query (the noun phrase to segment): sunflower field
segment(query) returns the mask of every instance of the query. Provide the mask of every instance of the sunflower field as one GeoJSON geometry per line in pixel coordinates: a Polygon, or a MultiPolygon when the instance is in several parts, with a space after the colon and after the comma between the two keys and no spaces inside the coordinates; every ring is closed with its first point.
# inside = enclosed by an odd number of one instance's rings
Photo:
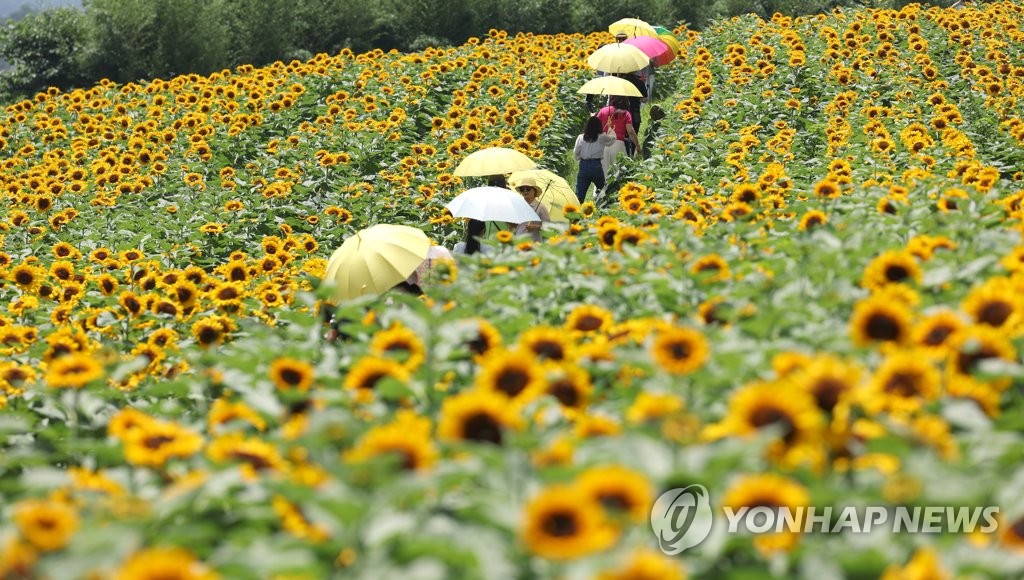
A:
{"type": "Polygon", "coordinates": [[[592,73],[585,58],[612,36],[491,33],[453,48],[317,56],[310,60],[63,92],[53,89],[3,109],[0,125],[0,578],[92,578],[1004,578],[1024,576],[1024,8],[1019,0],[949,8],[843,9],[810,17],[732,18],[698,33],[679,27],[680,56],[657,72],[659,119],[645,117],[646,158],[620,159],[607,194],[565,211],[570,223],[538,243],[498,235],[493,254],[458,257],[419,297],[393,293],[336,305],[342,338],[329,342],[321,314],[330,291],[320,282],[330,253],[355,232],[375,223],[411,224],[449,248],[463,233],[443,204],[475,183],[452,175],[460,159],[485,146],[513,147],[572,180],[571,147],[588,112],[576,90],[592,73]],[[701,483],[718,508],[826,506],[998,506],[998,530],[989,533],[719,534],[676,558],[662,554],[647,517],[662,491],[701,483]]]}

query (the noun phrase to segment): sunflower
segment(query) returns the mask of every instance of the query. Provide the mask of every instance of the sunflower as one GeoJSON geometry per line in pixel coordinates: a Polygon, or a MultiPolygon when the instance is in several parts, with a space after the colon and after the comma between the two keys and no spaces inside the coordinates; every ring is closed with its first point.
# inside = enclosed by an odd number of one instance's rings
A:
{"type": "Polygon", "coordinates": [[[937,553],[932,548],[919,548],[906,566],[891,565],[887,567],[879,580],[899,580],[916,579],[945,580],[952,577],[943,566],[937,553]]]}
{"type": "Polygon", "coordinates": [[[502,336],[495,326],[485,319],[476,319],[469,322],[469,325],[472,331],[469,340],[464,342],[465,346],[474,357],[481,357],[495,349],[500,348],[502,344],[502,336]]]}
{"type": "Polygon", "coordinates": [[[563,365],[549,373],[546,383],[547,385],[546,392],[558,400],[563,407],[571,409],[580,409],[586,406],[593,390],[590,375],[585,369],[572,365],[563,365]]]}
{"type": "MultiPolygon", "coordinates": [[[[743,508],[766,508],[770,510],[787,510],[791,513],[800,514],[810,505],[810,495],[807,489],[798,482],[780,475],[766,473],[753,475],[743,475],[725,491],[721,503],[723,508],[728,507],[735,512],[743,508]]],[[[768,553],[791,550],[799,539],[800,533],[785,531],[760,534],[755,540],[755,545],[761,553],[768,553]]],[[[803,522],[799,515],[796,525],[802,529],[803,522]]]]}
{"type": "Polygon", "coordinates": [[[598,226],[597,235],[600,243],[603,249],[609,249],[613,248],[617,235],[621,226],[618,222],[606,222],[605,224],[598,226]]]}
{"type": "Polygon", "coordinates": [[[179,279],[168,288],[168,292],[173,299],[180,305],[185,308],[191,307],[196,303],[199,293],[199,289],[195,283],[187,279],[179,279]]]}
{"type": "Polygon", "coordinates": [[[372,399],[373,390],[382,379],[389,378],[404,383],[410,379],[410,373],[406,368],[396,361],[376,357],[368,356],[360,359],[353,365],[345,377],[343,387],[353,391],[358,400],[365,402],[372,399]]]}
{"type": "Polygon", "coordinates": [[[119,289],[119,281],[113,276],[109,274],[102,274],[94,279],[94,281],[103,296],[111,296],[119,289]]]}
{"type": "Polygon", "coordinates": [[[976,323],[990,326],[1012,334],[1019,328],[1024,317],[1024,300],[1021,299],[1019,291],[1009,278],[1001,277],[988,279],[980,285],[973,288],[964,299],[961,304],[961,310],[970,316],[976,323]]]}
{"type": "Polygon", "coordinates": [[[642,548],[635,551],[625,565],[614,570],[601,572],[597,575],[596,580],[685,580],[686,575],[679,560],[666,556],[660,552],[642,548]]]}
{"type": "Polygon", "coordinates": [[[855,343],[859,345],[867,345],[877,342],[902,344],[908,340],[910,330],[911,316],[906,307],[881,296],[872,296],[857,303],[851,316],[850,323],[850,332],[855,343]]]}
{"type": "Polygon", "coordinates": [[[272,362],[268,370],[269,376],[277,388],[286,391],[292,390],[307,391],[312,384],[314,379],[313,367],[308,362],[288,357],[280,357],[272,362]]]}
{"type": "Polygon", "coordinates": [[[825,199],[831,199],[839,197],[841,190],[839,184],[829,179],[824,179],[815,184],[813,191],[814,195],[817,197],[825,199]]]}
{"type": "Polygon", "coordinates": [[[45,376],[45,382],[52,388],[63,388],[80,389],[93,382],[103,377],[104,371],[102,364],[93,356],[87,353],[73,352],[60,357],[49,363],[45,376]]]}
{"type": "Polygon", "coordinates": [[[773,355],[771,362],[772,369],[778,377],[786,377],[795,372],[800,371],[807,367],[813,359],[811,355],[796,351],[784,351],[773,355]]]}
{"type": "Polygon", "coordinates": [[[528,502],[524,510],[522,538],[530,552],[545,558],[555,560],[571,560],[604,550],[612,546],[617,539],[618,531],[605,520],[601,506],[596,501],[584,499],[576,486],[550,486],[542,491],[528,502]]]}
{"type": "Polygon", "coordinates": [[[131,465],[159,467],[174,458],[187,458],[197,453],[202,447],[203,441],[200,435],[175,423],[149,419],[140,423],[134,428],[126,431],[123,439],[125,460],[131,465]]]}
{"type": "Polygon", "coordinates": [[[78,514],[70,505],[61,501],[51,500],[27,500],[14,505],[14,511],[13,520],[21,536],[36,548],[43,551],[53,551],[61,549],[68,544],[80,525],[78,514]]]}
{"type": "Polygon", "coordinates": [[[684,400],[678,395],[666,393],[655,393],[640,391],[626,412],[625,417],[628,422],[635,424],[643,424],[676,414],[683,410],[685,406],[684,400]]]}
{"type": "Polygon", "coordinates": [[[695,275],[701,276],[708,281],[724,281],[729,279],[730,275],[730,271],[728,265],[724,259],[717,254],[711,254],[701,257],[692,264],[689,271],[695,275]]]}
{"type": "Polygon", "coordinates": [[[558,362],[564,362],[574,359],[574,343],[563,330],[554,327],[540,326],[535,326],[522,333],[519,338],[519,346],[526,351],[530,352],[540,360],[548,360],[558,362]]]}
{"type": "Polygon", "coordinates": [[[161,328],[153,331],[147,338],[147,343],[162,348],[175,348],[179,337],[178,332],[171,328],[161,328]]]}
{"type": "Polygon", "coordinates": [[[814,398],[818,408],[827,413],[832,413],[836,406],[844,401],[852,394],[859,384],[861,376],[861,369],[856,365],[828,355],[815,357],[801,369],[789,376],[793,386],[811,394],[814,398]]]}
{"type": "MultiPolygon", "coordinates": [[[[984,325],[966,326],[951,335],[948,340],[948,350],[947,371],[950,382],[970,380],[979,370],[980,364],[986,360],[1016,361],[1017,354],[1013,343],[997,329],[984,325]]],[[[984,381],[1001,390],[1005,389],[1011,382],[1009,378],[995,378],[984,381]]]]}
{"type": "Polygon", "coordinates": [[[1012,521],[1003,522],[999,536],[1000,542],[1006,547],[1016,552],[1024,552],[1024,516],[1021,516],[1012,521]]]}
{"type": "Polygon", "coordinates": [[[223,398],[219,398],[214,400],[207,415],[207,422],[208,428],[211,433],[217,432],[221,427],[230,423],[244,422],[263,432],[266,427],[266,421],[254,410],[243,402],[231,402],[223,398]]]}
{"type": "Polygon", "coordinates": [[[615,234],[612,243],[612,247],[618,251],[622,251],[626,245],[637,246],[645,242],[650,237],[647,233],[641,229],[629,226],[623,226],[615,234]]]}
{"type": "Polygon", "coordinates": [[[815,399],[810,392],[792,388],[786,389],[783,383],[754,382],[744,386],[730,396],[727,415],[719,424],[706,428],[707,437],[713,439],[723,436],[751,436],[759,434],[762,428],[779,429],[779,442],[788,447],[813,441],[823,425],[823,417],[815,399]]]}
{"type": "Polygon", "coordinates": [[[911,343],[930,354],[939,354],[944,353],[947,341],[950,336],[968,325],[961,315],[950,310],[939,310],[927,316],[915,324],[911,331],[911,343]]]}
{"type": "Polygon", "coordinates": [[[475,389],[471,389],[445,399],[442,405],[438,429],[438,436],[443,439],[453,441],[472,441],[502,445],[506,432],[510,429],[517,429],[523,424],[516,405],[511,405],[509,399],[500,393],[475,389]]]}
{"type": "Polygon", "coordinates": [[[411,372],[415,372],[425,359],[426,350],[422,340],[410,328],[397,323],[390,328],[377,332],[370,341],[369,350],[371,354],[382,358],[396,356],[403,366],[411,372]]]}
{"type": "Polygon", "coordinates": [[[799,224],[798,228],[802,231],[808,231],[816,227],[824,225],[828,223],[828,218],[823,212],[816,210],[809,210],[802,215],[799,224]]]}
{"type": "Polygon", "coordinates": [[[682,327],[665,327],[658,330],[653,340],[651,353],[654,360],[662,369],[671,374],[680,375],[695,372],[703,366],[709,357],[709,349],[707,340],[698,330],[682,327]]]}
{"type": "Polygon", "coordinates": [[[382,456],[397,456],[402,469],[410,471],[420,471],[428,469],[437,462],[438,452],[431,439],[431,421],[427,418],[421,417],[410,411],[400,411],[393,422],[375,427],[366,432],[352,449],[345,453],[346,460],[359,463],[382,456]]]}
{"type": "Polygon", "coordinates": [[[544,370],[535,357],[518,350],[510,351],[491,352],[481,362],[481,367],[475,379],[475,385],[484,391],[501,393],[511,400],[526,402],[544,392],[546,383],[544,370]]]}
{"type": "Polygon", "coordinates": [[[257,479],[259,472],[268,471],[281,472],[288,466],[274,445],[257,437],[247,437],[240,433],[230,433],[216,438],[207,447],[206,454],[213,461],[219,463],[227,463],[237,461],[242,463],[242,472],[246,479],[250,480],[257,479]]]}
{"type": "Polygon", "coordinates": [[[223,343],[234,328],[234,324],[230,319],[223,316],[217,316],[213,315],[204,317],[192,324],[191,331],[198,344],[203,347],[207,347],[223,343]]]}
{"type": "Polygon", "coordinates": [[[920,283],[922,276],[922,271],[915,257],[907,251],[888,251],[873,259],[865,269],[861,284],[864,288],[875,289],[890,284],[895,284],[913,282],[920,283]]]}
{"type": "Polygon", "coordinates": [[[590,501],[595,501],[601,505],[609,516],[623,517],[637,524],[647,521],[654,497],[654,487],[642,473],[617,465],[589,468],[577,477],[576,484],[584,498],[590,501]]]}
{"type": "Polygon", "coordinates": [[[152,580],[159,579],[194,580],[216,580],[220,577],[195,558],[193,554],[185,549],[177,547],[160,547],[146,549],[135,553],[124,562],[117,571],[115,576],[115,580],[152,580]]]}
{"type": "Polygon", "coordinates": [[[136,293],[129,291],[121,293],[118,298],[118,304],[131,316],[138,316],[145,310],[145,306],[136,293]]]}
{"type": "Polygon", "coordinates": [[[916,412],[924,405],[937,399],[941,393],[941,377],[939,372],[927,358],[911,350],[904,350],[889,354],[874,372],[868,388],[864,394],[864,407],[874,413],[885,411],[900,413],[916,412]]]}
{"type": "Polygon", "coordinates": [[[614,318],[611,312],[599,306],[586,304],[583,304],[573,309],[566,318],[565,324],[565,328],[571,330],[585,334],[598,333],[606,331],[614,322],[614,318]]]}
{"type": "Polygon", "coordinates": [[[45,275],[45,270],[40,267],[25,263],[16,266],[9,272],[8,277],[11,280],[25,293],[31,293],[36,292],[39,288],[45,275]]]}

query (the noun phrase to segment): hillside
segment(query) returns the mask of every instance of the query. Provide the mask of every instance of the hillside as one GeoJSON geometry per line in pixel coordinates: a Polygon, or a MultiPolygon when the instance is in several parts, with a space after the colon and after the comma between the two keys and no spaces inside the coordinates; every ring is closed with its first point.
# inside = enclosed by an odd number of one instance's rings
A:
{"type": "Polygon", "coordinates": [[[1024,5],[995,2],[961,9],[841,10],[813,17],[735,18],[697,32],[675,29],[681,53],[656,73],[658,120],[644,109],[644,158],[619,160],[606,193],[572,209],[536,243],[490,229],[487,255],[460,256],[416,297],[395,291],[334,304],[322,279],[332,251],[365,227],[381,223],[415,226],[450,249],[465,229],[443,206],[484,179],[455,177],[460,160],[486,146],[512,147],[573,182],[572,145],[588,113],[578,87],[594,75],[586,59],[612,35],[491,34],[452,48],[317,56],[308,61],[45,94],[8,107],[0,117],[0,180],[7,210],[0,228],[0,538],[0,577],[144,576],[165,571],[201,577],[664,578],[1020,576],[1024,571],[1024,506],[1020,503],[1024,305],[1024,184],[1024,5]],[[934,534],[838,527],[834,532],[727,532],[726,509],[772,512],[811,506],[841,508],[997,507],[996,525],[965,530],[943,520],[934,534]],[[716,519],[708,539],[678,555],[663,554],[648,519],[663,491],[703,486],[716,519]],[[324,310],[335,314],[341,339],[325,340],[324,310]]]}

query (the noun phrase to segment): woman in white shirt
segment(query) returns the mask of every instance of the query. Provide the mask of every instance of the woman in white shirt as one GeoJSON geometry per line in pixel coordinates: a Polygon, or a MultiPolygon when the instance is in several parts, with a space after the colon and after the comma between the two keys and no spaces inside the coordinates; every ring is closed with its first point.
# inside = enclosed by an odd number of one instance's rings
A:
{"type": "Polygon", "coordinates": [[[541,221],[524,222],[517,225],[515,231],[515,235],[530,234],[535,242],[540,242],[542,238],[541,233],[542,222],[551,222],[549,212],[539,199],[541,191],[533,177],[527,177],[520,180],[516,190],[539,216],[541,221]]]}
{"type": "Polygon", "coordinates": [[[590,116],[584,126],[583,133],[578,136],[574,148],[574,157],[579,163],[579,167],[576,184],[576,193],[578,200],[582,205],[591,182],[595,187],[595,194],[605,187],[605,176],[602,161],[606,147],[615,143],[616,137],[612,134],[602,133],[602,122],[595,116],[590,116]]]}

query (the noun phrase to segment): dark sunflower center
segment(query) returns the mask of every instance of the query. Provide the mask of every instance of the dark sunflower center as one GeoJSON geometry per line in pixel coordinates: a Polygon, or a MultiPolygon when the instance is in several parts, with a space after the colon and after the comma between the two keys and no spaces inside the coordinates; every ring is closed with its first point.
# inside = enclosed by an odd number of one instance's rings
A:
{"type": "Polygon", "coordinates": [[[221,333],[217,328],[208,326],[200,329],[197,339],[203,344],[210,344],[219,340],[221,333]]]}
{"type": "Polygon", "coordinates": [[[376,383],[384,377],[386,373],[376,372],[377,373],[372,373],[366,376],[360,384],[358,388],[367,389],[371,389],[375,387],[376,383]]]}
{"type": "Polygon", "coordinates": [[[567,407],[574,407],[578,405],[580,401],[580,394],[569,381],[562,380],[552,384],[549,388],[549,393],[553,396],[563,405],[567,407]]]}
{"type": "Polygon", "coordinates": [[[281,371],[280,374],[281,380],[285,383],[292,386],[296,385],[300,383],[302,378],[302,374],[294,369],[286,368],[281,371]]]}
{"type": "Polygon", "coordinates": [[[489,414],[482,412],[478,412],[468,417],[463,424],[463,433],[465,438],[472,441],[487,442],[499,445],[502,445],[502,431],[500,426],[496,420],[489,414]]]}
{"type": "Polygon", "coordinates": [[[490,349],[490,344],[486,337],[482,334],[478,334],[477,337],[465,343],[472,353],[479,355],[486,353],[490,349]]]}
{"type": "Polygon", "coordinates": [[[606,245],[612,245],[615,237],[618,231],[614,229],[608,229],[601,234],[601,238],[602,242],[606,245]]]}
{"type": "Polygon", "coordinates": [[[900,337],[902,329],[898,323],[892,318],[884,314],[874,314],[868,319],[866,327],[866,335],[872,339],[883,341],[895,341],[900,337]]]}
{"type": "Polygon", "coordinates": [[[981,361],[990,358],[994,358],[997,354],[987,349],[980,349],[978,352],[970,353],[960,352],[957,357],[957,369],[964,374],[970,374],[974,372],[981,361]]]}
{"type": "Polygon", "coordinates": [[[584,315],[577,319],[575,326],[576,330],[587,332],[594,331],[600,328],[603,322],[602,318],[592,315],[584,315]]]}
{"type": "Polygon", "coordinates": [[[1020,539],[1024,539],[1024,517],[1016,521],[1010,528],[1015,537],[1020,539]]]}
{"type": "Polygon", "coordinates": [[[903,265],[890,265],[885,270],[885,278],[890,282],[901,282],[909,277],[909,271],[903,265]]]}
{"type": "Polygon", "coordinates": [[[936,326],[929,330],[929,331],[925,336],[923,340],[924,344],[930,346],[937,346],[942,345],[952,332],[954,329],[948,326],[936,326]]]}
{"type": "Polygon", "coordinates": [[[912,397],[916,395],[920,392],[920,375],[910,372],[894,372],[884,384],[884,390],[888,393],[894,394],[903,397],[912,397]]]}
{"type": "Polygon", "coordinates": [[[538,357],[554,360],[563,360],[565,357],[565,352],[563,346],[555,341],[547,340],[542,340],[535,343],[531,348],[538,357]]]}
{"type": "Polygon", "coordinates": [[[218,298],[222,300],[232,300],[238,298],[239,294],[234,288],[229,287],[221,290],[218,294],[218,298]]]}
{"type": "Polygon", "coordinates": [[[148,437],[143,441],[144,447],[155,450],[158,449],[164,445],[175,440],[173,437],[161,435],[148,437]]]}
{"type": "Polygon", "coordinates": [[[389,352],[409,352],[413,349],[411,347],[408,343],[401,341],[395,341],[388,344],[384,349],[384,351],[389,352]]]}
{"type": "Polygon", "coordinates": [[[18,271],[15,275],[15,282],[20,285],[25,286],[30,285],[35,279],[34,275],[30,272],[24,271],[18,271]]]}
{"type": "Polygon", "coordinates": [[[674,360],[685,360],[689,358],[692,352],[691,346],[688,342],[682,341],[674,341],[667,346],[667,350],[668,352],[674,360]]]}
{"type": "Polygon", "coordinates": [[[272,464],[267,458],[257,454],[243,451],[235,451],[230,454],[234,458],[244,461],[257,470],[261,470],[269,468],[272,464]]]}
{"type": "Polygon", "coordinates": [[[791,440],[795,434],[795,427],[789,415],[782,411],[773,407],[762,407],[755,410],[749,419],[755,427],[760,428],[776,424],[781,426],[783,438],[787,442],[791,440]]]}
{"type": "Polygon", "coordinates": [[[817,406],[824,411],[831,412],[837,404],[841,396],[846,389],[846,384],[839,380],[830,377],[826,377],[816,382],[813,387],[812,391],[816,401],[817,406]]]}
{"type": "Polygon", "coordinates": [[[529,376],[521,370],[517,369],[506,369],[499,374],[496,380],[495,384],[498,389],[510,397],[515,397],[525,389],[529,382],[529,376]]]}
{"type": "Polygon", "coordinates": [[[1006,302],[1001,300],[994,300],[984,304],[980,309],[978,313],[978,318],[979,322],[995,327],[999,327],[1003,325],[1013,312],[1012,306],[1006,302]]]}
{"type": "Polygon", "coordinates": [[[570,537],[575,535],[578,530],[578,526],[575,515],[571,512],[553,512],[548,515],[543,524],[543,529],[548,535],[556,537],[570,537]]]}
{"type": "Polygon", "coordinates": [[[622,494],[609,492],[610,493],[599,494],[598,499],[602,506],[611,511],[629,511],[631,504],[627,497],[622,494]]]}

